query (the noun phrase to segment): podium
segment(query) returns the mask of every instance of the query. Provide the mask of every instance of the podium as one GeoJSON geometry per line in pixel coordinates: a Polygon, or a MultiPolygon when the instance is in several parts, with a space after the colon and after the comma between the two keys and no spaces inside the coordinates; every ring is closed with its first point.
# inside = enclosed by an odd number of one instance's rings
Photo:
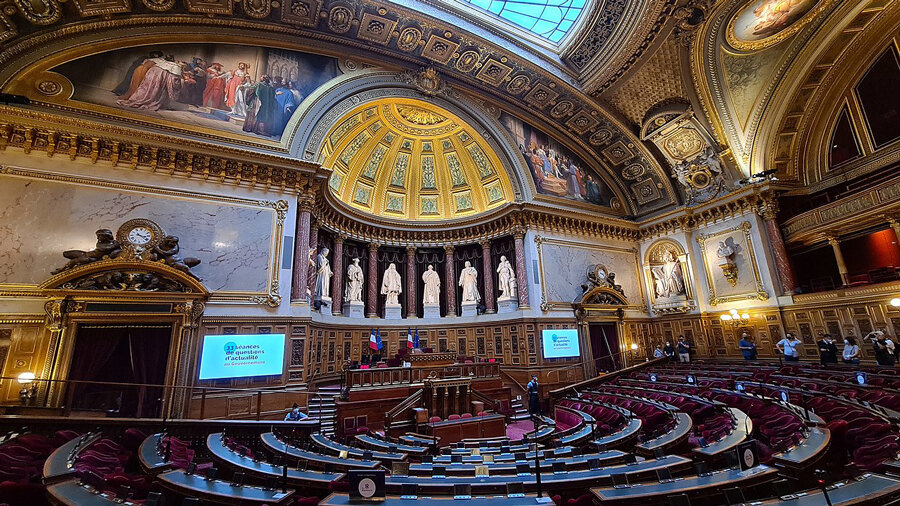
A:
{"type": "Polygon", "coordinates": [[[471,385],[472,379],[468,377],[461,378],[432,378],[424,380],[424,387],[423,398],[425,407],[432,416],[438,416],[445,420],[452,414],[461,414],[469,411],[471,396],[471,385]]]}

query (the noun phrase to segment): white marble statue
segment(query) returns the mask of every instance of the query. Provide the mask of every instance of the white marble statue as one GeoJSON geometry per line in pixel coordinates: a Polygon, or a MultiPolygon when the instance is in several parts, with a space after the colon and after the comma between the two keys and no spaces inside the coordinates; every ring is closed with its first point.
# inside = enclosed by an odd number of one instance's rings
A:
{"type": "Polygon", "coordinates": [[[348,267],[347,274],[346,301],[351,302],[362,302],[362,292],[364,284],[364,277],[363,272],[359,264],[360,260],[359,258],[354,258],[351,265],[348,267]]]}
{"type": "Polygon", "coordinates": [[[388,267],[384,274],[382,286],[380,294],[387,295],[385,305],[399,305],[399,295],[402,291],[402,281],[399,273],[396,269],[395,264],[391,263],[388,267]]]}
{"type": "Polygon", "coordinates": [[[472,267],[470,262],[466,261],[460,275],[458,285],[462,287],[462,302],[480,302],[481,298],[478,291],[477,282],[478,273],[476,269],[472,267]]]}
{"type": "Polygon", "coordinates": [[[656,296],[660,298],[672,297],[681,295],[685,295],[685,284],[681,265],[676,259],[673,253],[667,250],[663,255],[663,264],[658,266],[652,267],[652,273],[654,277],[656,296]]]}
{"type": "Polygon", "coordinates": [[[505,256],[501,256],[497,270],[498,276],[498,288],[501,294],[499,300],[506,300],[514,298],[517,296],[517,283],[515,273],[512,265],[505,256]]]}
{"type": "Polygon", "coordinates": [[[719,259],[719,265],[731,265],[735,263],[733,257],[735,253],[735,249],[723,241],[720,241],[717,251],[717,255],[719,259]]]}
{"type": "Polygon", "coordinates": [[[423,304],[426,305],[434,305],[439,304],[440,296],[440,279],[438,274],[434,269],[433,265],[428,265],[427,270],[423,273],[422,278],[424,283],[423,304]]]}
{"type": "Polygon", "coordinates": [[[320,251],[317,257],[317,274],[315,294],[316,298],[330,298],[330,282],[333,274],[327,256],[330,250],[326,247],[323,247],[320,251]]]}

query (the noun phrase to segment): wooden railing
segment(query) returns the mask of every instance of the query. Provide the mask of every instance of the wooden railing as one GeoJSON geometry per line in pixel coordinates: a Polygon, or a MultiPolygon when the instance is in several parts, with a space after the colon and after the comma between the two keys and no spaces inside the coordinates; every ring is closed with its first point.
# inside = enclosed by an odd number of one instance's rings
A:
{"type": "Polygon", "coordinates": [[[351,388],[363,388],[407,385],[421,383],[434,373],[438,378],[461,377],[471,377],[475,379],[490,378],[499,378],[500,373],[499,364],[495,363],[473,363],[471,364],[454,364],[449,366],[423,367],[404,367],[361,369],[354,369],[345,371],[345,385],[351,388]]]}
{"type": "Polygon", "coordinates": [[[395,407],[385,413],[385,429],[389,430],[392,426],[394,418],[408,410],[421,404],[423,397],[424,389],[419,389],[402,401],[395,407]]]}
{"type": "Polygon", "coordinates": [[[492,411],[496,412],[497,408],[497,400],[490,397],[478,391],[472,390],[471,392],[471,396],[473,400],[477,400],[483,403],[486,411],[492,411]]]}
{"type": "Polygon", "coordinates": [[[619,376],[626,375],[636,370],[640,370],[651,365],[667,362],[667,358],[660,358],[644,362],[640,362],[632,366],[609,373],[602,374],[593,378],[586,379],[580,382],[550,391],[551,400],[557,400],[567,395],[573,394],[577,391],[582,391],[595,385],[615,378],[619,376]]]}

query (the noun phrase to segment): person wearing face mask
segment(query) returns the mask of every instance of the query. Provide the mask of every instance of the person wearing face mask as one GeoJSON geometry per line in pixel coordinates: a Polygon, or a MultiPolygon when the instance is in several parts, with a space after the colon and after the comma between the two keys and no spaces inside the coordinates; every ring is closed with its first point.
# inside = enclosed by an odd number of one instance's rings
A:
{"type": "Polygon", "coordinates": [[[842,356],[844,364],[848,364],[859,365],[859,347],[854,337],[851,336],[844,339],[844,344],[845,344],[842,356]]]}
{"type": "Polygon", "coordinates": [[[666,344],[664,348],[663,349],[664,355],[668,358],[673,361],[675,360],[675,349],[670,342],[666,342],[666,344]]]}
{"type": "Polygon", "coordinates": [[[820,354],[820,362],[822,365],[833,364],[837,364],[837,356],[838,350],[830,334],[824,334],[821,340],[817,343],[820,354]]]}
{"type": "Polygon", "coordinates": [[[302,420],[308,418],[308,415],[300,411],[300,406],[296,403],[294,403],[291,410],[285,415],[284,421],[297,421],[302,420]]]}

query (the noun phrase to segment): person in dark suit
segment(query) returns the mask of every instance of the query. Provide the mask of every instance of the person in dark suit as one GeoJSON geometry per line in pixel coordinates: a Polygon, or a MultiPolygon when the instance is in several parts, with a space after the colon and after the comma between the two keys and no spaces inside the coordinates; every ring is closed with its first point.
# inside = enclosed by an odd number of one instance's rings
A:
{"type": "Polygon", "coordinates": [[[529,413],[535,416],[539,416],[541,413],[539,394],[539,383],[536,375],[532,375],[531,381],[526,386],[529,397],[529,413]]]}
{"type": "Polygon", "coordinates": [[[837,364],[837,358],[838,350],[830,334],[824,334],[821,340],[818,341],[818,347],[820,354],[820,362],[822,365],[831,364],[837,364]]]}

